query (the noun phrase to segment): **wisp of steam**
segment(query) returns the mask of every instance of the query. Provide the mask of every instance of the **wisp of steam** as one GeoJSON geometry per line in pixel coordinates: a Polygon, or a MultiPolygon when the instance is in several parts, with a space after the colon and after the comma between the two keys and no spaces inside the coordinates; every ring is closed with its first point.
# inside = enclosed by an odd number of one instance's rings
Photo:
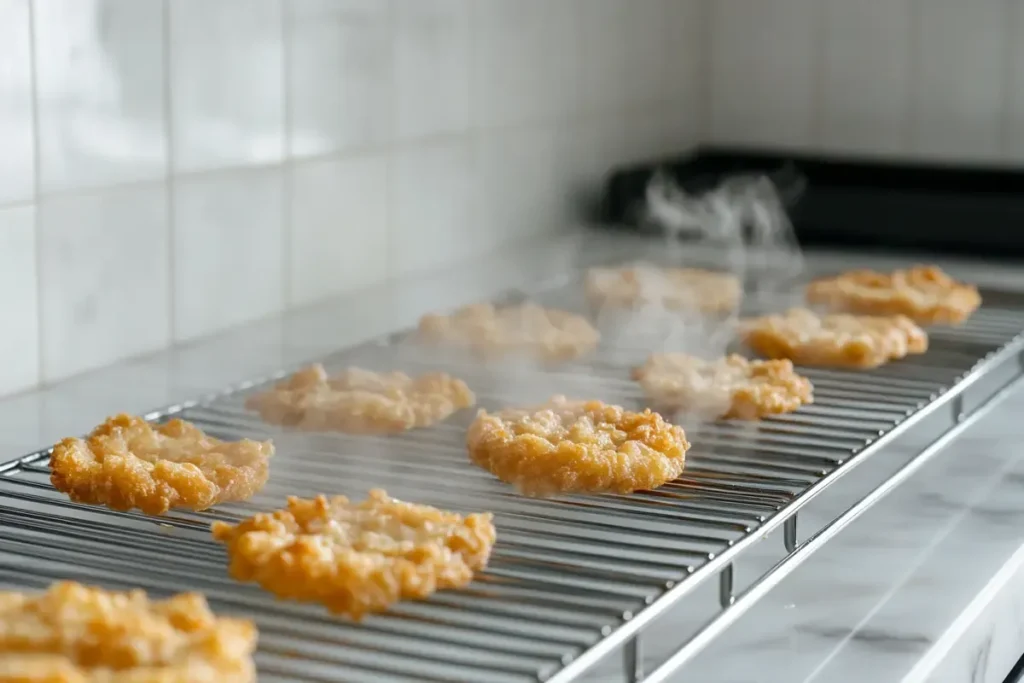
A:
{"type": "Polygon", "coordinates": [[[714,189],[700,194],[688,194],[667,173],[659,172],[654,175],[646,188],[644,213],[648,222],[661,229],[667,240],[668,252],[685,260],[686,252],[704,248],[716,256],[719,268],[732,272],[743,282],[748,303],[757,303],[757,298],[787,297],[792,291],[794,282],[803,274],[803,259],[786,208],[798,199],[806,187],[806,180],[788,165],[773,175],[737,175],[728,177],[714,189]]]}
{"type": "MultiPolygon", "coordinates": [[[[658,291],[671,286],[659,267],[702,267],[735,275],[743,286],[742,310],[748,313],[784,309],[798,301],[798,289],[794,286],[803,273],[803,259],[786,208],[801,195],[806,182],[791,168],[772,175],[738,175],[727,178],[716,187],[703,193],[688,193],[666,173],[656,173],[647,186],[643,214],[648,223],[660,229],[666,239],[653,263],[635,264],[638,283],[643,292],[641,309],[628,312],[628,331],[620,311],[602,310],[596,312],[603,330],[611,330],[618,353],[640,360],[649,353],[658,351],[683,352],[709,359],[721,358],[735,346],[739,310],[727,315],[702,313],[696,304],[687,310],[667,310],[658,291]]],[[[704,421],[697,413],[677,417],[692,427],[704,421]]]]}

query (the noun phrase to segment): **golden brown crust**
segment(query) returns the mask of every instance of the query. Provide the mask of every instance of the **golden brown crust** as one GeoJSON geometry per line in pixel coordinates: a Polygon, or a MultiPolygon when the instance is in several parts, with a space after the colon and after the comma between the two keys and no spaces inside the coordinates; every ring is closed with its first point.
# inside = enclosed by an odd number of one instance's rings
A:
{"type": "Polygon", "coordinates": [[[585,283],[587,296],[592,305],[599,307],[631,307],[644,304],[657,305],[674,310],[688,310],[709,313],[727,313],[735,310],[739,305],[742,294],[742,289],[739,279],[732,274],[699,269],[679,268],[666,269],[635,267],[631,268],[593,268],[588,271],[585,283]]]}
{"type": "Polygon", "coordinates": [[[54,583],[44,594],[0,593],[0,682],[24,681],[74,683],[248,683],[257,680],[251,656],[257,641],[256,627],[249,621],[215,617],[200,594],[181,594],[164,601],[150,601],[143,591],[113,592],[69,582],[54,583]]]}
{"type": "Polygon", "coordinates": [[[307,499],[288,498],[288,509],[254,516],[236,525],[218,522],[212,526],[213,537],[227,545],[230,574],[239,581],[254,581],[278,597],[322,603],[332,611],[358,620],[366,613],[381,612],[400,599],[424,599],[437,590],[462,587],[472,580],[474,571],[485,568],[496,537],[491,513],[460,515],[389,498],[383,490],[371,490],[368,499],[356,504],[342,496],[307,499]]]}
{"type": "Polygon", "coordinates": [[[67,438],[55,446],[50,461],[52,485],[76,502],[105,505],[116,510],[139,509],[148,514],[162,514],[173,508],[205,509],[222,502],[245,500],[263,487],[269,475],[269,459],[274,453],[273,443],[248,440],[225,442],[209,436],[193,424],[176,418],[162,425],[152,425],[139,417],[122,414],[111,418],[94,430],[87,439],[67,438]]]}
{"type": "Polygon", "coordinates": [[[337,376],[329,377],[321,365],[314,364],[296,373],[270,390],[250,397],[245,404],[247,408],[257,411],[265,422],[310,430],[335,431],[357,434],[395,433],[419,427],[426,427],[446,419],[456,411],[475,404],[475,396],[464,382],[443,373],[430,373],[413,379],[401,372],[379,373],[352,367],[337,376]]]}
{"type": "Polygon", "coordinates": [[[902,316],[877,317],[834,314],[821,317],[806,309],[792,309],[783,315],[771,315],[746,321],[743,327],[744,341],[758,353],[769,358],[788,358],[798,365],[868,369],[908,355],[924,353],[928,347],[928,335],[909,318],[902,316]]]}
{"type": "Polygon", "coordinates": [[[976,287],[956,281],[936,266],[918,266],[910,269],[883,273],[867,270],[850,271],[835,277],[816,280],[807,287],[806,295],[809,302],[828,306],[834,310],[873,315],[903,315],[921,324],[959,324],[966,320],[981,304],[981,297],[976,287]]]}
{"type": "Polygon", "coordinates": [[[590,352],[595,348],[600,338],[598,331],[582,316],[529,303],[498,309],[487,303],[466,306],[449,315],[429,314],[420,319],[418,332],[419,338],[430,343],[466,348],[479,357],[492,358],[519,352],[541,360],[556,362],[573,359],[590,352]]]}
{"type": "Polygon", "coordinates": [[[661,353],[651,355],[644,365],[634,370],[633,377],[640,383],[648,397],[658,406],[666,409],[691,411],[703,415],[725,419],[758,419],[765,416],[793,412],[803,405],[813,402],[811,381],[795,372],[792,362],[786,359],[764,361],[747,359],[735,354],[712,361],[681,353],[661,353]]]}
{"type": "Polygon", "coordinates": [[[625,493],[656,488],[678,477],[683,469],[688,443],[682,428],[665,422],[661,416],[648,410],[640,414],[598,401],[571,401],[556,395],[546,404],[532,408],[504,410],[492,415],[482,410],[467,432],[467,444],[471,461],[528,495],[540,496],[571,492],[608,492],[625,493]]]}

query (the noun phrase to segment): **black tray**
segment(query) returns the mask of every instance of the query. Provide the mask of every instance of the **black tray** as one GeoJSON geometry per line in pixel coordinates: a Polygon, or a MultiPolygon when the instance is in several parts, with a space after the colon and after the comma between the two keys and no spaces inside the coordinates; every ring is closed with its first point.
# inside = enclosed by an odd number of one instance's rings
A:
{"type": "Polygon", "coordinates": [[[1016,257],[1024,256],[1024,172],[1016,169],[932,165],[705,146],[690,155],[612,171],[603,195],[602,218],[605,223],[638,230],[637,207],[642,203],[647,182],[658,168],[670,174],[690,193],[714,188],[723,178],[737,174],[762,173],[781,178],[801,177],[806,184],[788,207],[797,237],[803,245],[834,245],[1016,257]]]}

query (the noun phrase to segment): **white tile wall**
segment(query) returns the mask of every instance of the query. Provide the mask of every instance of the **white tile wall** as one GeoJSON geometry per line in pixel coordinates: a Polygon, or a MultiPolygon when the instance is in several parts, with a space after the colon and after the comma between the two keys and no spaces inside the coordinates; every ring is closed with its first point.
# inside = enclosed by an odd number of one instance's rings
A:
{"type": "Polygon", "coordinates": [[[330,295],[364,287],[386,279],[388,272],[388,159],[383,153],[363,156],[317,160],[295,165],[291,171],[290,216],[291,223],[289,277],[289,303],[293,305],[307,304],[330,295]]]}
{"type": "Polygon", "coordinates": [[[90,193],[77,193],[46,197],[39,204],[37,214],[42,379],[51,382],[122,359],[165,347],[170,342],[168,214],[166,186],[158,183],[117,187],[90,193]]]}
{"type": "Polygon", "coordinates": [[[284,65],[284,20],[281,0],[167,0],[169,8],[169,81],[172,143],[174,170],[181,172],[208,170],[241,165],[274,163],[283,159],[285,130],[284,65]]]}
{"type": "Polygon", "coordinates": [[[29,0],[0,0],[0,151],[0,203],[31,200],[33,193],[33,181],[35,170],[32,95],[32,82],[29,7],[29,0]]]}
{"type": "Polygon", "coordinates": [[[474,191],[474,180],[478,177],[474,149],[471,141],[461,138],[408,147],[396,152],[392,160],[392,229],[389,244],[389,261],[394,273],[407,274],[419,273],[456,262],[474,251],[480,251],[478,202],[479,197],[474,191]]]}
{"type": "Polygon", "coordinates": [[[562,224],[578,213],[580,200],[595,198],[604,171],[616,164],[687,149],[700,140],[1020,164],[1024,149],[1024,4],[1002,0],[240,0],[0,0],[0,317],[17,331],[0,334],[1,395],[347,291],[445,265],[562,224]]]}
{"type": "Polygon", "coordinates": [[[393,61],[392,84],[394,91],[393,121],[396,139],[403,141],[461,131],[469,126],[471,8],[473,0],[392,0],[393,61]]]}
{"type": "Polygon", "coordinates": [[[35,232],[33,228],[34,212],[31,207],[19,206],[0,210],[0,311],[3,311],[4,330],[0,337],[0,387],[15,391],[33,386],[40,380],[38,321],[39,309],[35,285],[37,281],[35,232]]]}
{"type": "Polygon", "coordinates": [[[761,3],[748,0],[719,0],[712,4],[710,20],[711,40],[710,68],[711,92],[710,136],[714,142],[800,146],[812,140],[817,73],[818,16],[824,5],[818,0],[769,0],[761,3]]]}
{"type": "Polygon", "coordinates": [[[34,38],[39,150],[40,192],[52,192],[160,179],[165,175],[167,154],[164,115],[163,13],[161,0],[35,0],[34,5],[34,38]]]}
{"type": "Polygon", "coordinates": [[[596,196],[603,174],[617,163],[691,148],[701,133],[706,0],[0,0],[0,317],[7,326],[0,338],[0,396],[224,329],[236,324],[407,274],[435,269],[539,232],[557,229],[579,213],[579,200],[596,196]]]}
{"type": "Polygon", "coordinates": [[[711,140],[721,143],[811,147],[846,152],[1019,165],[1024,157],[1024,4],[1005,0],[766,0],[705,0],[710,8],[707,84],[711,106],[709,122],[711,140]]]}
{"type": "Polygon", "coordinates": [[[289,149],[292,156],[303,157],[329,154],[350,149],[379,146],[387,143],[391,132],[392,54],[388,3],[377,0],[294,0],[287,4],[287,46],[289,122],[289,149]]]}
{"type": "Polygon", "coordinates": [[[175,223],[173,250],[174,331],[176,340],[186,341],[207,335],[227,327],[251,321],[282,310],[284,298],[284,172],[279,168],[230,172],[184,178],[176,183],[173,208],[175,223]]]}

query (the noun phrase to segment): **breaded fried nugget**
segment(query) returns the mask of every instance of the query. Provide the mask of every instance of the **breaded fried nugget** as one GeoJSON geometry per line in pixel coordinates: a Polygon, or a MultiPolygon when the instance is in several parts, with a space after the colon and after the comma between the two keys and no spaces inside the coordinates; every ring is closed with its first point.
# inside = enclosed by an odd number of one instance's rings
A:
{"type": "Polygon", "coordinates": [[[70,582],[53,584],[44,594],[32,595],[0,591],[0,682],[109,683],[249,683],[257,679],[251,656],[257,642],[257,630],[250,621],[215,617],[201,594],[180,594],[165,601],[150,601],[143,591],[111,592],[70,582]]]}
{"type": "Polygon", "coordinates": [[[608,492],[625,493],[656,488],[678,477],[683,469],[688,443],[682,428],[665,422],[661,416],[648,410],[638,413],[597,401],[571,401],[556,395],[546,404],[530,408],[504,410],[492,415],[482,410],[467,432],[467,447],[472,461],[525,494],[535,496],[582,492],[608,492]]]}
{"type": "Polygon", "coordinates": [[[162,425],[152,425],[141,418],[122,414],[111,418],[92,432],[87,439],[68,438],[55,445],[50,461],[52,485],[76,502],[105,505],[116,510],[139,509],[148,514],[163,514],[172,508],[205,509],[222,502],[245,500],[263,487],[269,475],[269,459],[274,453],[273,443],[248,440],[225,442],[209,436],[193,424],[176,418],[162,425]]]}
{"type": "Polygon", "coordinates": [[[771,315],[746,321],[741,329],[747,344],[758,353],[769,358],[787,358],[800,365],[869,369],[880,366],[891,360],[903,358],[907,355],[924,353],[928,347],[928,335],[906,316],[887,316],[883,317],[834,314],[821,317],[806,309],[792,309],[783,315],[771,315]]]}
{"type": "Polygon", "coordinates": [[[674,310],[688,310],[709,313],[724,313],[733,311],[738,307],[742,294],[742,289],[739,279],[731,274],[700,269],[678,268],[663,269],[647,267],[627,268],[593,268],[588,271],[585,284],[588,299],[593,306],[630,307],[648,304],[661,306],[674,310]]]}
{"type": "Polygon", "coordinates": [[[595,348],[600,338],[598,331],[582,316],[546,308],[530,303],[496,309],[493,305],[485,303],[466,306],[449,315],[429,314],[420,319],[418,336],[424,341],[467,349],[480,357],[491,358],[519,352],[550,362],[565,361],[584,355],[595,348]]]}
{"type": "Polygon", "coordinates": [[[959,324],[966,320],[981,304],[981,297],[976,287],[956,281],[936,266],[918,266],[913,268],[886,273],[864,270],[851,271],[835,277],[816,280],[807,287],[806,295],[809,302],[826,305],[835,310],[874,315],[903,315],[921,324],[959,324]]]}
{"type": "Polygon", "coordinates": [[[413,379],[401,372],[379,373],[352,367],[337,376],[328,376],[321,364],[314,364],[296,373],[270,390],[250,397],[245,406],[260,413],[262,419],[268,423],[319,431],[337,431],[356,434],[395,433],[418,427],[426,427],[445,419],[458,410],[475,405],[475,396],[464,382],[443,373],[431,373],[413,379]]]}
{"type": "Polygon", "coordinates": [[[758,419],[764,416],[791,412],[813,401],[811,381],[795,372],[792,362],[788,359],[764,361],[747,359],[735,354],[712,361],[683,353],[660,353],[651,355],[644,365],[634,370],[633,377],[640,383],[648,397],[657,405],[666,409],[692,411],[698,414],[726,419],[758,419]]]}
{"type": "Polygon", "coordinates": [[[356,504],[341,496],[304,499],[289,497],[287,509],[268,514],[258,514],[236,525],[218,522],[211,527],[214,538],[226,544],[230,560],[229,573],[239,581],[254,581],[280,598],[323,603],[332,611],[358,620],[367,613],[383,611],[400,599],[424,599],[437,590],[462,587],[472,580],[474,571],[485,568],[496,537],[491,513],[460,515],[393,499],[381,490],[371,490],[368,499],[356,504]]]}

